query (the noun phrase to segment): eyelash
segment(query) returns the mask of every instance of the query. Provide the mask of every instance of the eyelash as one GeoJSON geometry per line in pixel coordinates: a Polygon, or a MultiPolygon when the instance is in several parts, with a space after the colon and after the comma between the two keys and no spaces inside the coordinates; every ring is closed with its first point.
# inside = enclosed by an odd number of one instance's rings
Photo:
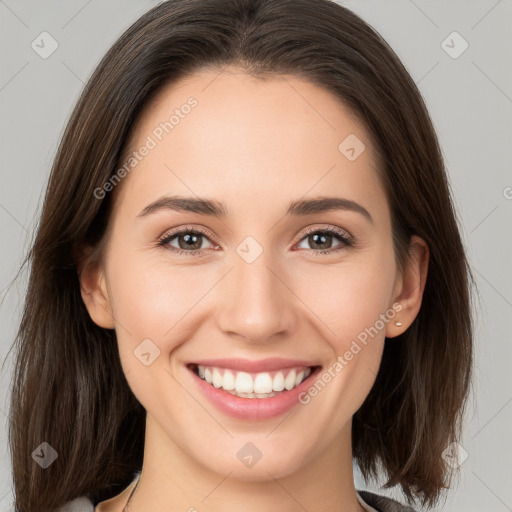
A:
{"type": "MultiPolygon", "coordinates": [[[[356,245],[356,240],[345,232],[335,227],[330,227],[326,228],[310,228],[305,231],[302,237],[297,241],[300,242],[305,238],[312,233],[317,233],[334,235],[343,244],[336,249],[318,250],[311,249],[307,251],[317,254],[333,254],[356,245]]],[[[195,256],[200,254],[203,250],[192,250],[190,251],[176,248],[168,245],[171,240],[177,236],[183,234],[189,234],[202,235],[209,239],[210,239],[210,234],[201,228],[186,228],[175,232],[165,233],[158,241],[157,246],[176,253],[179,255],[185,254],[188,256],[195,256]]]]}
{"type": "MultiPolygon", "coordinates": [[[[356,240],[345,232],[338,228],[334,227],[326,228],[310,228],[305,231],[297,243],[301,241],[312,233],[317,233],[333,235],[342,243],[341,246],[335,249],[318,250],[312,249],[301,249],[316,254],[333,254],[345,250],[350,247],[357,245],[356,240]]],[[[188,256],[199,256],[205,249],[200,249],[189,251],[169,246],[169,242],[178,235],[187,234],[202,235],[210,239],[209,233],[201,228],[186,228],[169,233],[166,233],[159,238],[157,246],[171,251],[180,255],[184,254],[188,256]]]]}

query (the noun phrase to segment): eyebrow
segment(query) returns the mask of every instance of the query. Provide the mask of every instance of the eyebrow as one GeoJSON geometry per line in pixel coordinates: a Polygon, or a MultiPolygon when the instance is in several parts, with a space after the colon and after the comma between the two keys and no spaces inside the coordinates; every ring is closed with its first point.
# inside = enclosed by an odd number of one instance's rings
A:
{"type": "MultiPolygon", "coordinates": [[[[144,217],[156,212],[164,210],[171,210],[179,212],[191,212],[215,217],[224,218],[227,216],[228,212],[224,204],[218,201],[208,199],[200,198],[177,196],[164,196],[146,206],[136,217],[144,217]]],[[[306,200],[297,200],[290,203],[286,213],[287,216],[305,216],[313,214],[336,210],[341,210],[352,211],[361,214],[373,225],[374,220],[368,210],[355,201],[344,198],[326,196],[328,197],[318,197],[306,200]]]]}

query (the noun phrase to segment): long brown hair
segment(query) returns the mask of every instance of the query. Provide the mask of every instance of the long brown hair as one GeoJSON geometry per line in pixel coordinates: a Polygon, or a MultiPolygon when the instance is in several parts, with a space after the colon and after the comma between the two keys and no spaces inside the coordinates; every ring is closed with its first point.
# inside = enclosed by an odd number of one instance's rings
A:
{"type": "Polygon", "coordinates": [[[24,263],[32,264],[21,324],[13,346],[16,350],[9,428],[16,510],[20,512],[47,512],[80,495],[88,495],[95,503],[113,497],[129,484],[143,460],[145,411],[128,386],[119,359],[115,331],[98,327],[92,321],[82,301],[77,273],[77,247],[101,247],[108,222],[112,193],[99,200],[93,192],[115,174],[124,146],[141,112],[163,87],[197,70],[235,65],[258,77],[286,74],[300,76],[332,93],[358,116],[372,139],[391,212],[394,253],[401,269],[408,256],[408,242],[413,233],[424,239],[430,248],[428,276],[419,315],[403,334],[386,342],[380,369],[370,394],[353,418],[353,456],[365,478],[377,478],[381,470],[387,475],[386,487],[399,485],[410,504],[416,499],[431,507],[438,502],[450,471],[441,454],[451,442],[460,440],[462,419],[471,385],[473,329],[471,310],[471,285],[475,283],[462,244],[440,147],[421,94],[397,56],[377,32],[351,11],[330,0],[171,0],[155,6],[128,28],[103,58],[86,85],[70,117],[54,161],[36,237],[24,263]],[[45,441],[59,454],[56,460],[44,470],[31,455],[45,441]]]}

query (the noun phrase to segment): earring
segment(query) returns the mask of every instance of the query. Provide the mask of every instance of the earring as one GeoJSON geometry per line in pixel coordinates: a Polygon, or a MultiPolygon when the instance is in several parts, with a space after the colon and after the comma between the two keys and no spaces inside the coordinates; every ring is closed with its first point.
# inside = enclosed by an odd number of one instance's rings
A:
{"type": "Polygon", "coordinates": [[[398,321],[397,321],[394,323],[398,326],[402,326],[402,322],[398,321]]]}

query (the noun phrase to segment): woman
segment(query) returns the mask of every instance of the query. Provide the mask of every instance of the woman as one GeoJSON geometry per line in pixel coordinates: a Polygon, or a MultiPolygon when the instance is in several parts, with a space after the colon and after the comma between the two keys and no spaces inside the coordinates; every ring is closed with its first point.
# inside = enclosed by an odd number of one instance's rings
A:
{"type": "Polygon", "coordinates": [[[352,12],[329,0],[172,0],[156,6],[134,23],[109,50],[86,86],[69,121],[55,159],[35,243],[29,255],[32,268],[24,313],[16,342],[18,352],[11,407],[11,445],[17,511],[88,510],[100,512],[185,510],[376,511],[414,510],[388,498],[354,488],[352,465],[355,460],[366,480],[387,474],[386,488],[398,485],[411,505],[435,506],[452,475],[444,453],[458,441],[472,374],[471,274],[461,241],[439,145],[421,95],[397,56],[375,31],[352,12]]]}

